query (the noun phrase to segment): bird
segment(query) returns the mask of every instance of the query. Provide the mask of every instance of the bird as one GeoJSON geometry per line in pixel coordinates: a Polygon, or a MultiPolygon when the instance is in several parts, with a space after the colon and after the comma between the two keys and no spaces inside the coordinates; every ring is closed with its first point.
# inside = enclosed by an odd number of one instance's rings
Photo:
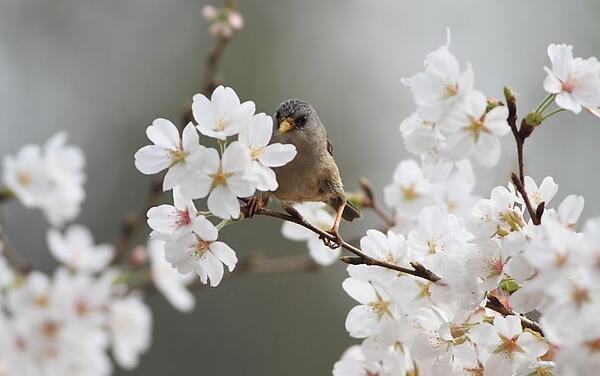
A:
{"type": "Polygon", "coordinates": [[[276,198],[290,215],[302,219],[298,212],[293,208],[294,204],[306,202],[323,202],[330,206],[335,212],[335,218],[332,228],[327,232],[335,237],[337,245],[324,239],[325,243],[333,248],[343,243],[338,229],[342,218],[348,221],[352,221],[361,217],[360,211],[347,200],[339,169],[333,156],[333,143],[328,139],[326,130],[313,106],[305,100],[297,99],[288,99],[280,104],[273,118],[274,128],[271,143],[293,144],[297,151],[296,157],[286,165],[274,168],[278,185],[277,189],[272,192],[263,192],[249,200],[247,215],[251,216],[266,205],[272,197],[276,198]]]}

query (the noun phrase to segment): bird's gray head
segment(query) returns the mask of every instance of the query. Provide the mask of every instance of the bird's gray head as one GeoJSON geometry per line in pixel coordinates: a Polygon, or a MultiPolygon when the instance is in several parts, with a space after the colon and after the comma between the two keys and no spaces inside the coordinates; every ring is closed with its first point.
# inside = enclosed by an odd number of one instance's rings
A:
{"type": "Polygon", "coordinates": [[[313,132],[320,131],[316,128],[323,128],[314,108],[306,101],[298,99],[288,99],[280,104],[275,115],[275,126],[280,135],[281,134],[291,132],[296,133],[313,132]]]}

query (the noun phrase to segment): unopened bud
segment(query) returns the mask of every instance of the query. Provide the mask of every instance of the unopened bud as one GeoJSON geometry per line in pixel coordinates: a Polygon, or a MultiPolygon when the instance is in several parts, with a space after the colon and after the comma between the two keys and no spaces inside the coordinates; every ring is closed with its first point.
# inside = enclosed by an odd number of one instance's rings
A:
{"type": "Polygon", "coordinates": [[[137,267],[144,265],[147,262],[148,258],[146,247],[142,246],[136,246],[132,251],[130,256],[129,261],[132,266],[137,267]]]}

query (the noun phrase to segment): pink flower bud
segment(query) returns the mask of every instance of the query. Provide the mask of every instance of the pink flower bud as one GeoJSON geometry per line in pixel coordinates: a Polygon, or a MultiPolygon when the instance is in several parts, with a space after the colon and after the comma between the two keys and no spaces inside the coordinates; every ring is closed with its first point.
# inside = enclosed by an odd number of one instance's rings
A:
{"type": "Polygon", "coordinates": [[[131,265],[136,267],[144,265],[147,261],[148,259],[148,255],[146,249],[146,247],[142,246],[136,246],[132,251],[130,256],[130,260],[131,265]]]}
{"type": "Polygon", "coordinates": [[[238,31],[242,28],[244,23],[243,18],[239,12],[233,10],[227,15],[227,19],[229,23],[234,30],[238,31]]]}
{"type": "Polygon", "coordinates": [[[207,5],[203,7],[202,12],[204,18],[210,21],[214,20],[217,16],[218,11],[217,10],[214,6],[210,5],[207,5]]]}

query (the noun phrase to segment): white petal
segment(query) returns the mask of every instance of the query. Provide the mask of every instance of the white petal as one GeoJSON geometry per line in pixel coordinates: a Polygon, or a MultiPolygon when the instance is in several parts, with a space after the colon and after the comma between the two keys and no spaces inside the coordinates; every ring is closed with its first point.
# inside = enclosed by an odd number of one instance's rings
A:
{"type": "Polygon", "coordinates": [[[223,264],[217,258],[211,251],[208,251],[199,259],[199,263],[206,272],[210,281],[210,285],[213,287],[218,286],[222,279],[224,272],[223,264]]]}
{"type": "Polygon", "coordinates": [[[500,142],[496,136],[485,133],[481,133],[478,141],[475,147],[475,154],[479,161],[483,166],[490,167],[496,165],[500,157],[500,142]]]}
{"type": "Polygon", "coordinates": [[[368,282],[360,281],[350,278],[346,278],[342,284],[344,291],[354,299],[363,304],[367,304],[377,300],[377,296],[374,287],[368,282]]]}
{"type": "Polygon", "coordinates": [[[208,207],[211,212],[218,217],[225,219],[238,218],[240,213],[240,205],[235,195],[233,195],[227,187],[220,185],[212,190],[207,201],[208,207]]]}
{"type": "Polygon", "coordinates": [[[172,160],[167,150],[162,147],[154,145],[148,145],[143,147],[136,152],[134,156],[135,160],[135,165],[138,170],[144,174],[155,174],[169,167],[172,161],[172,160]]]}
{"type": "Polygon", "coordinates": [[[165,175],[163,183],[163,190],[165,191],[169,190],[178,185],[180,185],[185,182],[185,180],[189,177],[188,173],[190,172],[186,169],[184,164],[178,163],[170,167],[165,175]]]}
{"type": "Polygon", "coordinates": [[[146,129],[147,137],[155,144],[164,148],[169,149],[176,149],[179,147],[180,139],[178,130],[176,126],[170,121],[165,119],[160,118],[153,121],[152,126],[150,126],[146,129]]]}
{"type": "Polygon", "coordinates": [[[227,243],[217,241],[210,245],[210,250],[221,262],[227,266],[230,272],[233,271],[238,261],[235,251],[226,244],[227,243]]]}
{"type": "Polygon", "coordinates": [[[182,136],[182,142],[183,150],[188,151],[194,150],[200,146],[199,141],[199,136],[196,128],[191,122],[186,125],[183,131],[182,136]]]}
{"type": "Polygon", "coordinates": [[[291,144],[282,144],[276,143],[267,146],[259,158],[259,161],[265,165],[271,167],[279,167],[284,165],[288,163],[294,159],[297,153],[295,146],[291,144]]]}
{"type": "Polygon", "coordinates": [[[377,325],[377,316],[371,307],[364,305],[360,305],[352,308],[348,314],[346,319],[345,326],[351,337],[358,338],[365,338],[375,333],[377,325]]]}
{"type": "Polygon", "coordinates": [[[527,332],[523,332],[519,337],[518,342],[517,340],[518,345],[522,347],[528,355],[534,357],[538,357],[544,355],[548,351],[549,347],[548,345],[542,338],[538,337],[531,333],[527,332]]]}
{"type": "Polygon", "coordinates": [[[228,146],[223,154],[222,161],[222,167],[224,172],[229,173],[240,172],[245,171],[249,167],[251,159],[250,158],[249,149],[241,143],[239,141],[235,141],[228,146]]]}

